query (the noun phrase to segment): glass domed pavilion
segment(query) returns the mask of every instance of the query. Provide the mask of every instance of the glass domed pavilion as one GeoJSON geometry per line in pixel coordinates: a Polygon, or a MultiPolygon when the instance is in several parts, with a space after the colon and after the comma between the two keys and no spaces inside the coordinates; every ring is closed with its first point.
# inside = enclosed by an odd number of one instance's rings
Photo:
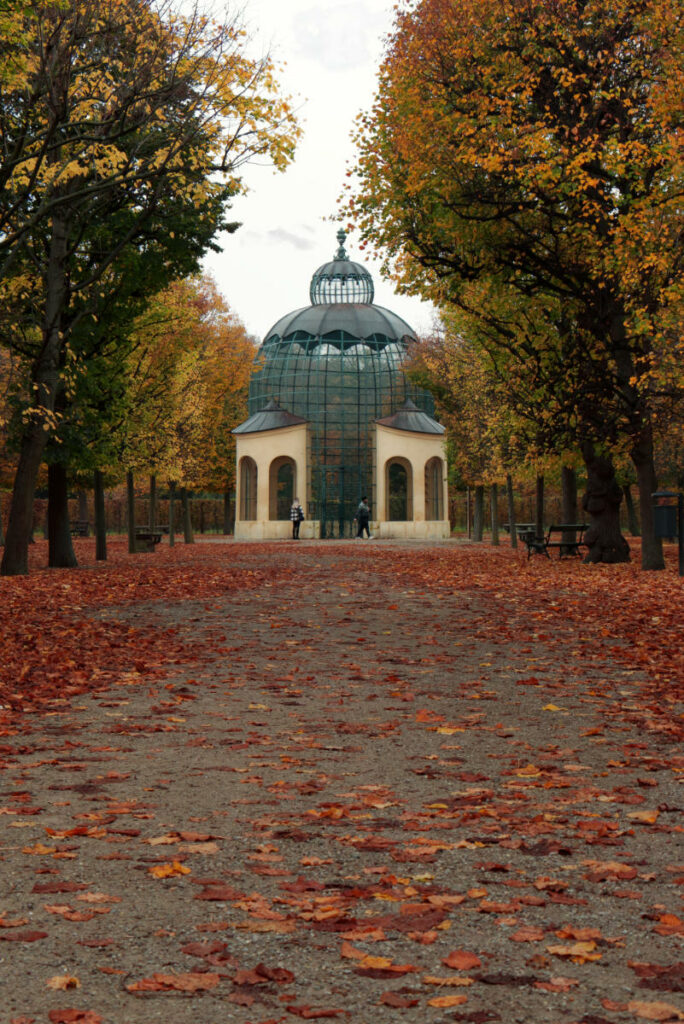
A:
{"type": "Polygon", "coordinates": [[[416,337],[409,325],[395,313],[374,304],[373,279],[365,267],[350,260],[344,248],[345,232],[340,230],[335,258],[315,271],[310,285],[310,305],[285,315],[268,331],[258,352],[249,391],[249,418],[234,430],[237,452],[236,538],[260,538],[289,536],[289,509],[294,496],[299,496],[307,517],[300,535],[327,537],[351,535],[353,515],[362,496],[369,497],[376,536],[449,536],[446,515],[446,470],[443,447],[444,428],[434,420],[432,396],[411,384],[401,368],[416,337]]]}

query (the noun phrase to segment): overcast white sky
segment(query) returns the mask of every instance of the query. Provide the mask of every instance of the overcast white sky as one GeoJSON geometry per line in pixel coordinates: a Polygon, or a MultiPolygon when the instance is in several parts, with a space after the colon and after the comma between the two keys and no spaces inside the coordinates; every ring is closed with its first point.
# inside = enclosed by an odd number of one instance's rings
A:
{"type": "MultiPolygon", "coordinates": [[[[270,50],[278,62],[288,64],[281,78],[283,90],[296,98],[305,133],[299,145],[294,164],[282,175],[269,168],[249,167],[244,171],[252,192],[235,202],[230,218],[243,222],[237,233],[222,239],[223,253],[210,255],[205,264],[236,314],[259,340],[284,313],[309,304],[308,290],[312,274],[319,265],[332,258],[337,246],[335,234],[339,226],[324,219],[335,215],[337,198],[345,180],[345,170],[355,151],[349,138],[356,113],[371,106],[375,88],[375,76],[382,53],[382,37],[391,29],[393,0],[245,0],[242,13],[259,52],[270,50]]],[[[432,308],[416,299],[397,296],[390,285],[381,280],[378,268],[359,252],[357,239],[352,234],[346,243],[350,258],[364,263],[374,275],[377,304],[393,309],[420,333],[430,329],[432,308]]],[[[218,13],[223,0],[215,0],[214,10],[218,13]]]]}

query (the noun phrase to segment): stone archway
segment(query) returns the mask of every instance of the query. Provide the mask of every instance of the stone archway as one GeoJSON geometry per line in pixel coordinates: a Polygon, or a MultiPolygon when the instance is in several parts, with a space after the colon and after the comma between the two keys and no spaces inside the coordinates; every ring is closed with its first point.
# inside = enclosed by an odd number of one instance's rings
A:
{"type": "Polygon", "coordinates": [[[291,506],[296,495],[296,462],[288,456],[282,456],[273,460],[270,466],[269,475],[269,520],[274,521],[280,521],[289,520],[291,506]]]}
{"type": "Polygon", "coordinates": [[[385,493],[386,497],[386,511],[385,518],[389,521],[413,521],[413,472],[411,464],[407,459],[398,457],[388,460],[385,467],[386,481],[385,493]]]}

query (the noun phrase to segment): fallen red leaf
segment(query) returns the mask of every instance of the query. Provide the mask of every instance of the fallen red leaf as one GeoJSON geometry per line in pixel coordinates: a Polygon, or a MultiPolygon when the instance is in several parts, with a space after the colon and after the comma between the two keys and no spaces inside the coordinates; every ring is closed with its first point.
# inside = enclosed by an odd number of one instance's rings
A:
{"type": "Polygon", "coordinates": [[[308,1020],[313,1019],[331,1018],[347,1014],[345,1010],[337,1009],[316,1009],[309,1006],[310,1005],[299,1006],[292,1004],[286,1006],[287,1011],[292,1014],[308,1020]]]}
{"type": "Polygon", "coordinates": [[[52,1024],[102,1024],[103,1018],[98,1014],[92,1011],[75,1009],[65,1009],[61,1010],[52,1010],[48,1013],[48,1017],[52,1024]]]}
{"type": "Polygon", "coordinates": [[[472,953],[461,950],[457,950],[449,954],[442,962],[445,966],[455,969],[462,970],[466,970],[482,966],[481,961],[479,957],[472,953]]]}
{"type": "Polygon", "coordinates": [[[417,998],[403,996],[397,993],[389,991],[382,994],[380,998],[380,1004],[400,1009],[409,1008],[418,1005],[419,1001],[417,998]]]}
{"type": "Polygon", "coordinates": [[[126,990],[133,993],[137,992],[158,991],[156,992],[175,991],[194,992],[208,990],[217,986],[220,980],[220,975],[216,973],[202,973],[188,972],[190,973],[171,974],[156,973],[149,978],[144,978],[139,981],[126,985],[126,990]]]}

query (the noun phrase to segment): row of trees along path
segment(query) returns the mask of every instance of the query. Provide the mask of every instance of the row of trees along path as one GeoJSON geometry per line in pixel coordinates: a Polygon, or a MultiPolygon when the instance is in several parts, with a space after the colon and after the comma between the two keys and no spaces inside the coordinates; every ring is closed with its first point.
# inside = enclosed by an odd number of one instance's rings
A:
{"type": "MultiPolygon", "coordinates": [[[[12,363],[18,457],[1,571],[4,575],[26,574],[34,490],[49,439],[62,441],[70,452],[96,449],[118,420],[130,421],[122,380],[137,356],[135,321],[149,306],[148,300],[174,281],[198,272],[200,261],[220,233],[233,231],[238,225],[227,218],[232,199],[245,190],[240,170],[255,157],[283,170],[291,158],[299,131],[287,100],[279,95],[272,59],[250,56],[250,44],[237,17],[216,23],[191,4],[180,13],[170,1],[113,0],[105,5],[69,0],[64,3],[17,3],[0,10],[0,80],[4,112],[0,122],[0,319],[3,352],[12,363]]],[[[53,478],[59,477],[63,460],[52,450],[53,478]]]]}

